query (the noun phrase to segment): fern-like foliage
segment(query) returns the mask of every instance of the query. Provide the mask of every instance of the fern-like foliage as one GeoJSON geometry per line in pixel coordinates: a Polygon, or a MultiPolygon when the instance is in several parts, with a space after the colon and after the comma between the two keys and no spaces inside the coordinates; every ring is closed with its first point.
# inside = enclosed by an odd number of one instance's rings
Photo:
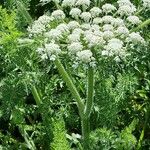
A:
{"type": "Polygon", "coordinates": [[[68,142],[66,138],[66,134],[64,122],[63,120],[55,120],[53,123],[54,128],[53,129],[54,138],[52,143],[51,144],[51,149],[54,150],[71,150],[68,142]]]}

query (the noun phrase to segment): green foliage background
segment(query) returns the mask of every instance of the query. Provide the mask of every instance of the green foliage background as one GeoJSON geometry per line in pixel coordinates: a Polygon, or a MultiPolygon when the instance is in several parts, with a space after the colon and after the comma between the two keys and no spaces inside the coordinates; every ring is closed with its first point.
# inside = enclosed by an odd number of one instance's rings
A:
{"type": "MultiPolygon", "coordinates": [[[[35,51],[39,43],[37,42],[22,45],[18,43],[17,39],[26,36],[26,28],[33,20],[37,18],[45,12],[52,11],[55,6],[52,4],[47,4],[43,6],[39,5],[39,1],[35,0],[9,0],[1,2],[0,11],[0,96],[0,149],[8,150],[11,149],[19,149],[23,150],[30,149],[34,150],[39,149],[46,150],[50,149],[59,150],[80,149],[80,143],[81,139],[77,137],[71,139],[66,137],[66,134],[70,135],[74,133],[81,135],[79,116],[76,105],[74,102],[68,89],[51,62],[42,62],[37,55],[35,51]],[[42,97],[43,103],[39,108],[36,104],[31,89],[34,85],[42,97]]],[[[102,149],[131,150],[138,146],[141,149],[146,150],[150,148],[150,121],[149,117],[150,111],[150,63],[149,59],[150,57],[149,48],[143,50],[143,48],[139,48],[132,59],[125,63],[120,65],[110,62],[99,61],[100,64],[96,76],[94,108],[91,116],[91,150],[97,150],[102,149]],[[142,137],[142,131],[145,133],[142,141],[138,140],[142,137]]],[[[84,98],[85,95],[84,88],[86,73],[77,74],[76,70],[71,70],[70,65],[66,64],[67,60],[64,64],[66,68],[68,67],[71,71],[70,75],[74,77],[78,89],[84,98]]],[[[142,31],[148,42],[150,38],[150,33],[149,26],[142,31]]],[[[141,12],[142,19],[145,20],[149,18],[149,12],[141,12]]],[[[139,0],[132,1],[138,6],[142,1],[139,0]]],[[[109,0],[102,0],[101,3],[108,2],[113,2],[109,0]]]]}

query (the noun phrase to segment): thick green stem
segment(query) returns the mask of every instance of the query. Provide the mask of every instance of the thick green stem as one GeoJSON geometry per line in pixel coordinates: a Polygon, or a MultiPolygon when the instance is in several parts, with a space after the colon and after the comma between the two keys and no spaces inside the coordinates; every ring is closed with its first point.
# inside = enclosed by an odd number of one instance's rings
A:
{"type": "Polygon", "coordinates": [[[41,103],[42,105],[42,101],[35,86],[32,86],[31,91],[32,89],[32,93],[37,105],[39,106],[41,103]]]}
{"type": "Polygon", "coordinates": [[[131,32],[138,31],[138,30],[143,28],[149,25],[150,23],[150,19],[147,20],[142,23],[137,27],[131,30],[131,32]]]}
{"type": "Polygon", "coordinates": [[[83,146],[83,150],[89,150],[89,139],[90,129],[90,125],[89,118],[88,118],[85,116],[84,116],[81,123],[82,123],[82,134],[83,146]]]}
{"type": "Polygon", "coordinates": [[[84,108],[84,103],[82,101],[82,99],[81,99],[79,94],[77,90],[70,77],[64,68],[62,64],[59,59],[56,59],[55,61],[55,65],[56,65],[59,72],[62,76],[63,79],[66,83],[68,87],[75,99],[77,103],[78,108],[81,119],[82,119],[83,112],[84,108]]]}
{"type": "Polygon", "coordinates": [[[92,67],[89,67],[88,70],[88,78],[87,93],[87,101],[86,102],[85,113],[87,117],[90,117],[90,115],[93,103],[94,88],[94,71],[92,67]]]}
{"type": "Polygon", "coordinates": [[[84,116],[82,120],[82,128],[83,142],[83,146],[84,150],[88,150],[89,148],[89,143],[90,127],[90,116],[92,108],[93,103],[94,87],[94,71],[92,67],[89,67],[88,70],[88,81],[87,85],[88,83],[87,88],[87,99],[85,109],[84,116]]]}

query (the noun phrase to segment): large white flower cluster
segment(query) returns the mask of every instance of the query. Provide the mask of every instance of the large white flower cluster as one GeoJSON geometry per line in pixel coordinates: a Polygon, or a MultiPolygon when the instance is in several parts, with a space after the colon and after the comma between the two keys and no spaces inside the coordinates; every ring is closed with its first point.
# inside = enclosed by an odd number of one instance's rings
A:
{"type": "Polygon", "coordinates": [[[89,0],[63,0],[61,4],[62,8],[58,10],[54,10],[49,17],[44,15],[34,22],[32,26],[27,30],[32,34],[41,35],[38,33],[43,33],[44,38],[41,38],[43,41],[40,47],[37,51],[41,55],[42,59],[48,59],[55,60],[60,55],[64,55],[68,54],[68,57],[74,62],[80,64],[84,64],[88,65],[95,66],[96,58],[101,57],[109,58],[110,57],[115,59],[113,60],[125,59],[128,54],[128,48],[141,44],[141,45],[145,44],[143,37],[137,32],[131,32],[131,29],[141,23],[141,20],[135,15],[136,7],[128,0],[117,0],[118,8],[113,5],[108,3],[104,4],[101,8],[97,7],[90,7],[91,1],[89,0]],[[71,10],[66,15],[63,10],[64,6],[71,10]],[[48,24],[49,24],[49,28],[46,28],[48,24]]]}
{"type": "Polygon", "coordinates": [[[146,8],[150,9],[150,0],[142,0],[143,2],[143,6],[146,8]]]}

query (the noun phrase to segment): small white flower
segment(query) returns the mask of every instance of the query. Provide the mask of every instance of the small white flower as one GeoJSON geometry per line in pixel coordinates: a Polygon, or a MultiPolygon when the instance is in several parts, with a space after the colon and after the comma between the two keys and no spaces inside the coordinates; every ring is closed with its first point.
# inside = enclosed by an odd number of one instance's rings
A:
{"type": "Polygon", "coordinates": [[[109,31],[104,31],[103,33],[103,37],[106,41],[107,40],[114,38],[114,33],[113,32],[108,30],[109,31]]]}
{"type": "Polygon", "coordinates": [[[55,29],[51,29],[50,31],[45,33],[45,37],[49,38],[51,40],[60,40],[58,39],[62,38],[62,34],[60,30],[55,29]]]}
{"type": "Polygon", "coordinates": [[[38,22],[44,25],[48,25],[46,24],[50,23],[51,19],[52,20],[50,16],[44,15],[42,16],[41,16],[38,18],[38,22]]]}
{"type": "Polygon", "coordinates": [[[133,4],[129,1],[131,0],[118,0],[117,3],[119,4],[119,8],[121,6],[127,5],[131,5],[133,4]]]}
{"type": "Polygon", "coordinates": [[[120,18],[114,18],[111,23],[112,25],[116,27],[120,26],[124,26],[124,21],[120,18]]]}
{"type": "Polygon", "coordinates": [[[76,34],[70,34],[68,37],[68,39],[70,43],[75,42],[79,42],[80,40],[80,34],[78,33],[76,34]]]}
{"type": "Polygon", "coordinates": [[[81,26],[81,27],[83,30],[87,30],[91,28],[91,25],[88,23],[83,23],[81,26]]]}
{"type": "Polygon", "coordinates": [[[141,38],[141,36],[138,32],[136,33],[137,32],[132,32],[133,33],[129,34],[129,37],[127,39],[128,42],[132,42],[134,44],[139,44],[142,43],[140,44],[145,44],[145,40],[144,40],[142,36],[141,38]]]}
{"type": "Polygon", "coordinates": [[[27,28],[29,29],[27,29],[30,34],[37,34],[35,35],[41,34],[46,31],[46,29],[45,25],[40,23],[36,20],[37,21],[33,21],[35,22],[29,27],[27,28]]]}
{"type": "Polygon", "coordinates": [[[57,10],[53,11],[51,15],[54,19],[58,19],[61,20],[65,19],[65,15],[63,11],[61,10],[57,10]]]}
{"type": "Polygon", "coordinates": [[[103,23],[112,23],[114,19],[112,16],[103,16],[102,19],[103,23]]]}
{"type": "Polygon", "coordinates": [[[68,24],[62,23],[59,25],[58,25],[56,29],[60,31],[62,33],[69,33],[69,29],[67,25],[68,24]]]}
{"type": "Polygon", "coordinates": [[[33,39],[25,38],[20,38],[16,40],[19,42],[17,43],[22,44],[29,44],[34,42],[34,40],[33,39]]]}
{"type": "Polygon", "coordinates": [[[67,48],[68,48],[69,53],[74,54],[75,54],[80,51],[82,51],[83,47],[83,45],[79,42],[75,42],[71,43],[70,46],[69,44],[67,48]]]}
{"type": "Polygon", "coordinates": [[[92,17],[90,12],[83,12],[80,16],[85,22],[89,22],[91,18],[92,17]]]}
{"type": "Polygon", "coordinates": [[[103,27],[103,31],[109,31],[107,30],[112,31],[113,31],[114,27],[110,24],[105,24],[103,27]]]}
{"type": "Polygon", "coordinates": [[[76,19],[79,18],[80,14],[81,14],[81,10],[78,8],[72,8],[70,12],[70,15],[74,18],[76,19]]]}
{"type": "Polygon", "coordinates": [[[143,5],[145,9],[146,8],[150,9],[150,0],[141,0],[143,1],[143,5]]]}
{"type": "Polygon", "coordinates": [[[76,28],[79,28],[80,26],[80,24],[76,21],[70,21],[67,26],[68,26],[69,29],[72,30],[76,28]]]}
{"type": "Polygon", "coordinates": [[[129,31],[128,28],[124,27],[125,26],[120,26],[120,28],[119,26],[115,32],[116,34],[121,36],[123,38],[129,35],[129,31]]]}
{"type": "Polygon", "coordinates": [[[93,7],[90,11],[90,12],[93,18],[94,17],[98,17],[102,12],[102,10],[101,9],[97,7],[93,7]]]}
{"type": "Polygon", "coordinates": [[[129,6],[131,5],[122,5],[124,6],[120,6],[117,12],[119,14],[122,16],[125,16],[123,15],[128,16],[129,16],[133,14],[136,10],[135,6],[133,5],[129,6]]]}
{"type": "Polygon", "coordinates": [[[120,55],[121,50],[122,52],[123,46],[123,42],[121,40],[114,38],[110,40],[109,40],[107,45],[104,47],[106,51],[110,52],[109,53],[109,56],[118,55],[120,55]]]}
{"type": "Polygon", "coordinates": [[[77,0],[76,5],[79,6],[90,6],[90,0],[77,0]]]}
{"type": "Polygon", "coordinates": [[[93,24],[101,24],[102,22],[102,18],[98,17],[97,17],[93,19],[93,24]]]}
{"type": "Polygon", "coordinates": [[[80,35],[84,33],[84,31],[80,28],[75,28],[72,32],[72,34],[79,34],[80,35]]]}
{"type": "Polygon", "coordinates": [[[60,54],[61,52],[60,46],[56,44],[53,42],[52,42],[48,44],[45,44],[45,48],[47,53],[50,58],[52,57],[50,56],[56,56],[60,54]]]}
{"type": "Polygon", "coordinates": [[[99,31],[100,27],[99,25],[93,24],[95,25],[91,25],[91,29],[90,30],[94,32],[95,31],[99,31]]]}
{"type": "Polygon", "coordinates": [[[99,36],[92,35],[88,45],[89,47],[90,48],[96,46],[101,46],[105,44],[105,42],[103,38],[99,36]]]}
{"type": "Polygon", "coordinates": [[[90,63],[93,59],[93,55],[91,51],[89,50],[82,50],[84,51],[77,52],[77,56],[80,61],[84,63],[90,63]]]}
{"type": "Polygon", "coordinates": [[[109,13],[116,10],[116,7],[111,4],[106,3],[106,5],[105,3],[102,7],[103,12],[108,13],[109,13]]]}
{"type": "Polygon", "coordinates": [[[127,19],[127,21],[134,25],[140,24],[141,22],[142,21],[138,18],[140,17],[134,16],[129,16],[127,19]]]}
{"type": "Polygon", "coordinates": [[[62,7],[71,7],[75,5],[76,0],[63,0],[62,5],[62,7]]]}

